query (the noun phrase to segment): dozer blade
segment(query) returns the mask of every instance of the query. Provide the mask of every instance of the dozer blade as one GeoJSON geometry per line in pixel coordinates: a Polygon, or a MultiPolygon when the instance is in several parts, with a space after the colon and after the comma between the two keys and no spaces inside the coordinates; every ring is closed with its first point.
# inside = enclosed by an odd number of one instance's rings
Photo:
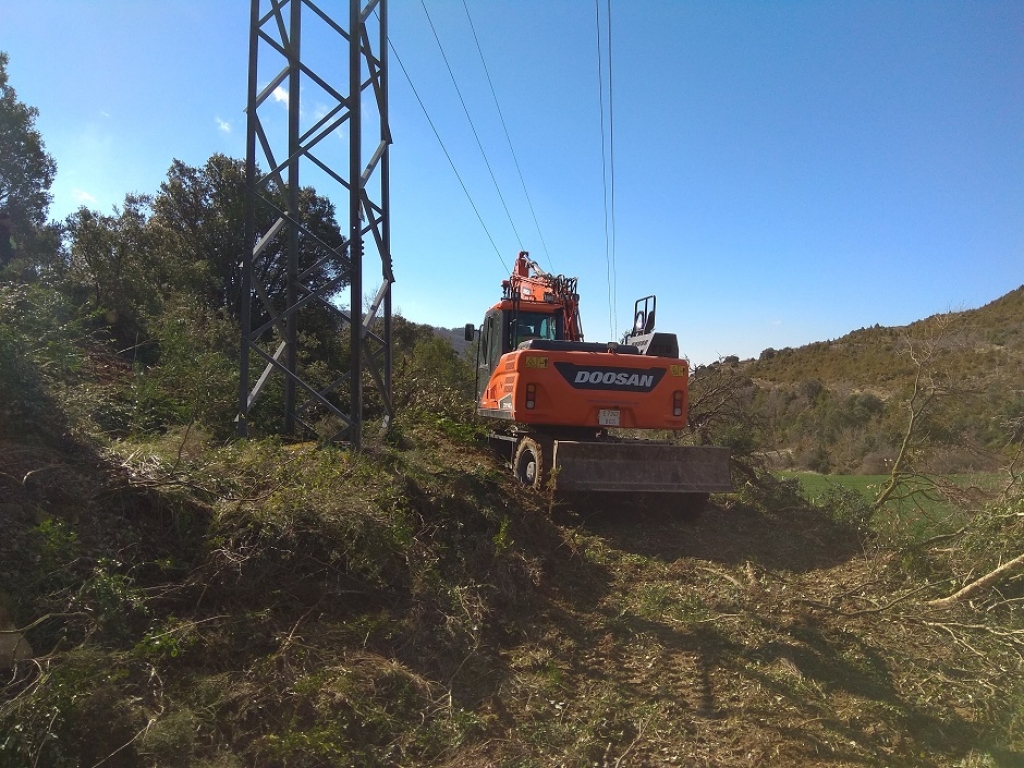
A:
{"type": "Polygon", "coordinates": [[[727,447],[682,446],[644,441],[610,442],[584,442],[555,440],[552,463],[557,491],[621,492],[706,493],[729,492],[733,491],[727,447]]]}

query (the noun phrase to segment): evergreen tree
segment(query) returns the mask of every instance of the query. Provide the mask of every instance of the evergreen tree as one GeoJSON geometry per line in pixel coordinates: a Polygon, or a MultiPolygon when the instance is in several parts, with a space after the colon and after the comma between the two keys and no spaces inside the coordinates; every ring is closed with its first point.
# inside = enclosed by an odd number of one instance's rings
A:
{"type": "Polygon", "coordinates": [[[45,225],[47,212],[51,200],[50,189],[56,170],[55,160],[46,151],[40,132],[35,127],[38,110],[19,101],[15,90],[9,83],[7,68],[9,57],[7,53],[0,51],[0,209],[10,216],[10,232],[18,243],[28,244],[45,225]]]}

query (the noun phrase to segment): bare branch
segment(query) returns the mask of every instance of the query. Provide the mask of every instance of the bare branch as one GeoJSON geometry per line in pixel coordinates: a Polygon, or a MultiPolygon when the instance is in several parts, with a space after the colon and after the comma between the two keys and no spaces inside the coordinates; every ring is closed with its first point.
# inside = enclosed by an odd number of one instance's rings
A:
{"type": "Polygon", "coordinates": [[[945,608],[972,598],[990,588],[1015,571],[1024,567],[1024,553],[969,583],[957,592],[944,598],[929,601],[927,604],[932,607],[945,608]]]}

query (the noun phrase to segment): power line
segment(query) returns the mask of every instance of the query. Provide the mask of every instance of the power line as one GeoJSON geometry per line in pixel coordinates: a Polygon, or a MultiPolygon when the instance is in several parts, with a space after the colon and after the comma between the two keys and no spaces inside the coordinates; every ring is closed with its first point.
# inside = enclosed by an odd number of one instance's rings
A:
{"type": "Polygon", "coordinates": [[[405,77],[411,88],[415,97],[421,108],[469,202],[502,265],[504,272],[509,273],[510,269],[505,262],[472,197],[441,137],[420,96],[392,41],[388,39],[388,44],[405,77]]]}
{"type": "Polygon", "coordinates": [[[609,214],[608,163],[606,143],[603,73],[604,58],[602,54],[600,16],[600,0],[595,0],[595,20],[598,72],[601,142],[602,164],[602,181],[604,213],[606,277],[608,288],[608,302],[610,338],[616,338],[613,303],[611,245],[609,214]]]}
{"type": "Polygon", "coordinates": [[[421,0],[421,4],[426,15],[429,24],[447,68],[451,79],[470,125],[473,134],[502,204],[519,245],[519,249],[523,250],[522,241],[517,230],[486,153],[455,77],[452,69],[426,6],[425,0],[421,0]]]}
{"type": "Polygon", "coordinates": [[[539,237],[549,266],[551,266],[550,257],[540,226],[539,221],[527,189],[526,183],[514,149],[485,59],[466,0],[462,1],[487,80],[512,157],[539,237]]]}
{"type": "Polygon", "coordinates": [[[617,326],[617,279],[616,256],[616,206],[614,111],[613,59],[612,50],[612,21],[611,0],[607,0],[607,47],[608,69],[608,98],[609,102],[608,113],[609,127],[611,220],[611,271],[612,313],[617,326]]]}

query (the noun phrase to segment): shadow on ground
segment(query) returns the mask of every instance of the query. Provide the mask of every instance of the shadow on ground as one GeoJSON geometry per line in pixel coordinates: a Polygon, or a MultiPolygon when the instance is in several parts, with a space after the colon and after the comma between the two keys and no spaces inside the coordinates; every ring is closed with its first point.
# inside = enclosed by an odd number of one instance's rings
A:
{"type": "Polygon", "coordinates": [[[683,558],[694,558],[730,566],[751,562],[766,569],[800,573],[840,565],[863,551],[861,541],[854,530],[836,524],[819,511],[812,509],[793,509],[783,513],[770,515],[740,504],[713,500],[700,518],[695,521],[685,521],[668,509],[616,500],[612,501],[588,499],[581,501],[571,500],[556,509],[556,519],[567,525],[574,525],[604,539],[615,548],[668,562],[683,558]]]}

